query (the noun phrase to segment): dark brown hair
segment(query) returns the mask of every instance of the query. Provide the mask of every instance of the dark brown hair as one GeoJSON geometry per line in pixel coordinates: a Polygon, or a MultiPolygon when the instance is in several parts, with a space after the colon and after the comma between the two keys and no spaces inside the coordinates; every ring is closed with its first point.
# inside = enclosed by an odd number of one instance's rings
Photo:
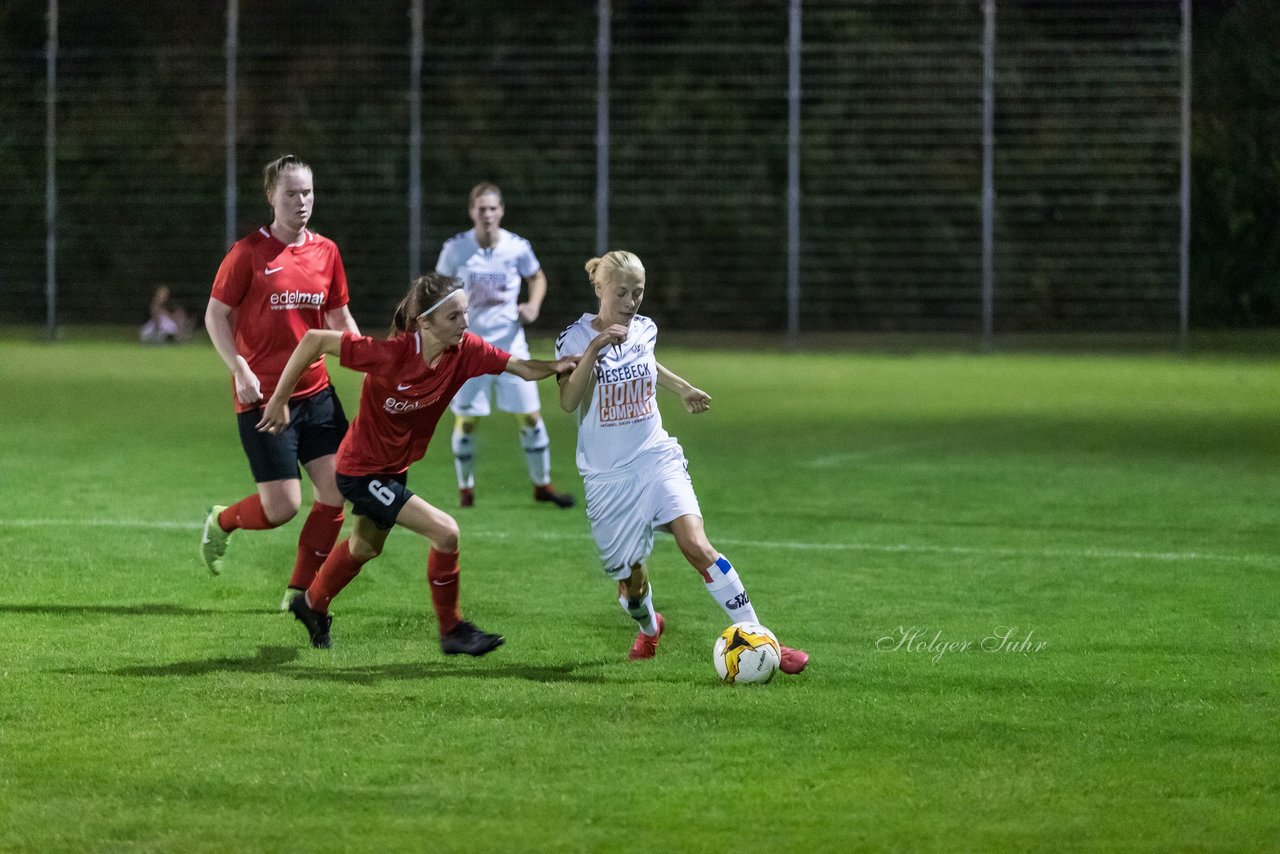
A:
{"type": "Polygon", "coordinates": [[[416,329],[417,317],[449,293],[461,287],[458,280],[434,272],[421,275],[414,279],[407,293],[395,310],[390,331],[391,336],[416,329]]]}

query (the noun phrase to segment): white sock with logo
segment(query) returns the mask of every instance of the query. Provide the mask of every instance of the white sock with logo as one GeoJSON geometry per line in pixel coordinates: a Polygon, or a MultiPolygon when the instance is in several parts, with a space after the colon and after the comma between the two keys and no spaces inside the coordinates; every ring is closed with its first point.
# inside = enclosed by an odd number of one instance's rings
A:
{"type": "Polygon", "coordinates": [[[632,600],[624,594],[619,596],[619,604],[637,624],[642,632],[652,637],[658,633],[655,613],[652,603],[652,587],[651,582],[646,582],[643,595],[638,599],[632,600]]]}
{"type": "Polygon", "coordinates": [[[456,431],[452,433],[451,444],[455,460],[455,471],[459,488],[474,488],[474,441],[469,434],[456,431]]]}
{"type": "Polygon", "coordinates": [[[551,480],[550,472],[549,436],[541,416],[534,426],[520,428],[520,443],[525,453],[530,479],[537,487],[549,484],[551,480]]]}
{"type": "Polygon", "coordinates": [[[754,609],[736,570],[724,555],[719,555],[715,563],[703,570],[712,580],[706,584],[707,592],[721,607],[729,618],[731,623],[744,622],[758,622],[754,609]]]}

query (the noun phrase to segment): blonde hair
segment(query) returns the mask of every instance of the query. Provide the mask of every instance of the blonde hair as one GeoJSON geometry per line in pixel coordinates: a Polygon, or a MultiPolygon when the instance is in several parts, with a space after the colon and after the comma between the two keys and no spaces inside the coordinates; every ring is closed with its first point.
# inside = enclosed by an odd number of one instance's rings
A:
{"type": "Polygon", "coordinates": [[[431,306],[450,293],[460,288],[458,280],[433,272],[422,275],[413,280],[407,294],[396,308],[390,331],[391,336],[416,329],[417,318],[431,306]]]}
{"type": "Polygon", "coordinates": [[[633,283],[645,279],[645,269],[639,258],[633,253],[623,250],[613,250],[600,257],[591,258],[584,266],[592,285],[615,283],[620,277],[633,283]]]}
{"type": "Polygon", "coordinates": [[[312,167],[294,154],[286,154],[265,165],[263,170],[264,188],[269,198],[275,188],[281,173],[290,169],[304,169],[310,172],[312,167]]]}
{"type": "Polygon", "coordinates": [[[481,182],[476,185],[470,190],[468,198],[468,208],[473,207],[477,199],[481,196],[487,194],[493,194],[498,197],[500,205],[504,203],[502,192],[498,186],[491,182],[481,182]]]}

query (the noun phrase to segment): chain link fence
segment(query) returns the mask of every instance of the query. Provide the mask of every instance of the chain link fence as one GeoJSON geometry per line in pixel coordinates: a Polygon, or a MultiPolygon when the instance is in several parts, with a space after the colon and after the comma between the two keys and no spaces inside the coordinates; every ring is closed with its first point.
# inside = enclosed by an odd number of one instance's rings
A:
{"type": "Polygon", "coordinates": [[[156,5],[57,0],[55,40],[41,9],[10,10],[0,31],[0,320],[9,323],[142,322],[153,289],[162,284],[198,312],[227,245],[228,199],[233,239],[270,219],[258,173],[263,163],[289,150],[314,164],[317,194],[314,228],[339,242],[353,286],[353,310],[366,329],[377,331],[414,271],[432,268],[441,241],[468,227],[465,193],[478,180],[496,181],[507,195],[506,227],[532,240],[552,285],[539,325],[550,332],[594,304],[581,266],[601,246],[635,250],[650,271],[647,310],[668,328],[767,331],[984,331],[1177,330],[1179,322],[1183,147],[1183,3],[1173,0],[1027,2],[832,0],[777,2],[581,2],[423,4],[419,86],[413,86],[415,0],[403,5],[323,0],[156,5]],[[788,48],[798,23],[800,55],[788,48]]]}

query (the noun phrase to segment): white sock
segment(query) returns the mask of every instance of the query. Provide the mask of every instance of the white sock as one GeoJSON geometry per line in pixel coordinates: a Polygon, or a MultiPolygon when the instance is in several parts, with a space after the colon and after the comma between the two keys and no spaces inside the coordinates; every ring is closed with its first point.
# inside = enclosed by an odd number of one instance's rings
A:
{"type": "Polygon", "coordinates": [[[737,572],[729,561],[723,555],[719,555],[717,561],[704,570],[711,580],[706,586],[707,591],[721,607],[729,618],[731,623],[744,622],[758,622],[754,609],[737,572]]]}
{"type": "Polygon", "coordinates": [[[658,633],[655,614],[652,603],[652,583],[646,583],[644,595],[636,600],[631,600],[624,594],[619,597],[619,604],[637,624],[642,632],[652,637],[658,633]]]}
{"type": "Polygon", "coordinates": [[[452,433],[451,443],[455,461],[455,470],[459,489],[474,487],[474,441],[469,434],[456,431],[452,433]]]}
{"type": "Polygon", "coordinates": [[[534,485],[541,486],[549,484],[551,480],[550,473],[549,438],[544,422],[540,417],[533,427],[520,428],[520,443],[525,453],[530,478],[534,485]]]}

